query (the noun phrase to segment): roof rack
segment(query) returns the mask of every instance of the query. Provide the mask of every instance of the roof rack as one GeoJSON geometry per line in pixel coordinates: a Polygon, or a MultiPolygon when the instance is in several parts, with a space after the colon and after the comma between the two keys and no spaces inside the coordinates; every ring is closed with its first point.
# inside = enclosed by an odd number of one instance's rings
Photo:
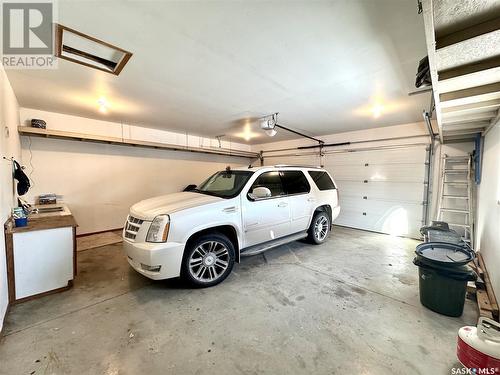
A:
{"type": "Polygon", "coordinates": [[[322,167],[321,166],[303,165],[293,165],[281,164],[277,164],[279,165],[274,165],[275,168],[287,167],[302,168],[307,168],[322,169],[322,167]]]}

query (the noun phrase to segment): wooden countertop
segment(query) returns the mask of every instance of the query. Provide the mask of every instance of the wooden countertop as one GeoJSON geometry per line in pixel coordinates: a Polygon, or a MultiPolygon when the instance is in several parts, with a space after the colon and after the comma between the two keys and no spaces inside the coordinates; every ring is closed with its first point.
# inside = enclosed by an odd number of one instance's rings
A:
{"type": "Polygon", "coordinates": [[[28,225],[24,227],[15,227],[13,218],[9,218],[4,225],[7,234],[33,231],[66,227],[76,227],[78,226],[73,216],[67,207],[62,204],[52,204],[50,205],[37,205],[32,208],[53,208],[62,207],[64,211],[30,214],[28,217],[28,225]]]}

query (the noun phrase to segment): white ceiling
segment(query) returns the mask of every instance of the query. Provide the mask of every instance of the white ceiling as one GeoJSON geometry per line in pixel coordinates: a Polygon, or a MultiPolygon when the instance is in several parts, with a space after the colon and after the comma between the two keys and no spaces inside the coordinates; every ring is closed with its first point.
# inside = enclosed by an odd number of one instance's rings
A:
{"type": "MultiPolygon", "coordinates": [[[[208,136],[225,134],[236,140],[249,120],[279,111],[279,123],[313,135],[317,135],[421,121],[423,109],[429,106],[430,94],[407,96],[414,88],[414,79],[419,59],[427,55],[422,17],[416,13],[416,0],[274,1],[60,1],[58,5],[58,19],[60,23],[130,51],[134,54],[119,77],[62,60],[57,70],[9,70],[8,74],[21,106],[208,136]],[[98,99],[104,96],[111,107],[104,115],[98,111],[98,99]],[[382,115],[375,119],[370,109],[376,103],[382,106],[382,115]]],[[[250,123],[251,131],[258,136],[249,142],[256,143],[285,138],[282,131],[274,138],[265,137],[255,123],[250,123]]]]}

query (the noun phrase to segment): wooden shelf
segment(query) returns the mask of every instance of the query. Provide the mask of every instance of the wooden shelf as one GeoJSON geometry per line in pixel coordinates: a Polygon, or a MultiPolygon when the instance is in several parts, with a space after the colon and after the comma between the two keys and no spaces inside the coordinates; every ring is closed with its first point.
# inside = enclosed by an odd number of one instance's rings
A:
{"type": "Polygon", "coordinates": [[[34,136],[67,140],[89,142],[139,147],[159,149],[173,151],[181,151],[217,155],[248,158],[254,159],[259,157],[259,153],[221,148],[210,148],[192,147],[168,144],[164,143],[135,140],[104,136],[54,130],[36,128],[23,126],[19,126],[18,131],[21,136],[34,136]]]}

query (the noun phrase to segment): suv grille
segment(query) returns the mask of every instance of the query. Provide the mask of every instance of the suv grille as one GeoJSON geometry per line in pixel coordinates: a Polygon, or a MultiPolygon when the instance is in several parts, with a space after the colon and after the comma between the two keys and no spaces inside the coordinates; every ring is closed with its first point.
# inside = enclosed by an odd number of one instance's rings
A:
{"type": "Polygon", "coordinates": [[[127,219],[127,221],[125,231],[125,237],[132,240],[135,240],[137,233],[139,230],[143,222],[143,220],[134,217],[130,215],[129,215],[127,219]]]}

